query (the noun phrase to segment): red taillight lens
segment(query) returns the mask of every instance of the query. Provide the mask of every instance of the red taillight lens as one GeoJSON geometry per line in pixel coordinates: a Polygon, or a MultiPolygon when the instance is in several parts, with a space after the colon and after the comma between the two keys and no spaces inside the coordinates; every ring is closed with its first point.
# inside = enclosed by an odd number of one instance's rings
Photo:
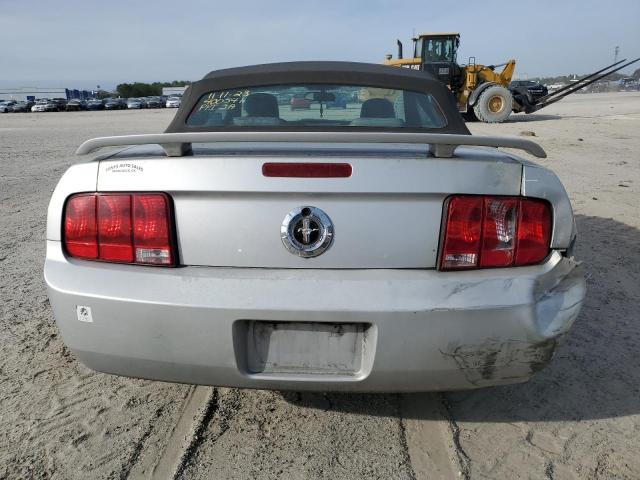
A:
{"type": "Polygon", "coordinates": [[[537,263],[544,259],[548,255],[551,233],[551,214],[548,202],[537,200],[523,200],[521,203],[520,212],[517,230],[517,242],[515,263],[518,265],[525,265],[537,263]]]}
{"type": "Polygon", "coordinates": [[[133,262],[133,253],[131,219],[131,195],[126,195],[115,194],[111,195],[97,195],[98,209],[98,233],[99,259],[111,262],[120,262],[129,263],[133,262]]]}
{"type": "Polygon", "coordinates": [[[548,255],[550,248],[551,222],[551,209],[546,201],[516,197],[482,196],[455,196],[448,199],[443,239],[439,265],[441,270],[454,270],[476,268],[490,268],[529,265],[540,262],[548,255]]]}
{"type": "Polygon", "coordinates": [[[66,206],[66,212],[64,226],[64,235],[67,252],[72,256],[80,258],[91,259],[96,259],[98,256],[98,251],[96,217],[96,197],[92,194],[81,194],[70,198],[66,206]]]}
{"type": "Polygon", "coordinates": [[[478,258],[480,249],[483,200],[479,197],[452,197],[449,202],[446,226],[446,233],[441,264],[441,269],[453,269],[476,268],[478,264],[478,258]]]}
{"type": "Polygon", "coordinates": [[[173,255],[171,245],[171,231],[169,222],[170,212],[166,196],[162,194],[151,194],[141,195],[133,195],[134,207],[134,235],[135,259],[137,263],[168,265],[173,264],[173,255]]]}
{"type": "Polygon", "coordinates": [[[67,202],[65,213],[64,241],[67,253],[73,257],[111,262],[174,266],[176,259],[172,239],[172,217],[168,195],[159,193],[107,193],[73,195],[67,202]]]}

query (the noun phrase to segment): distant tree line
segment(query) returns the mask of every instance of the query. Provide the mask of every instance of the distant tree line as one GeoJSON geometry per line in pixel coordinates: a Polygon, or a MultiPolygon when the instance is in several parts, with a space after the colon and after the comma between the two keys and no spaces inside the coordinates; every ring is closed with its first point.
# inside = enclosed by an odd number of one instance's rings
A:
{"type": "Polygon", "coordinates": [[[121,97],[129,98],[132,97],[138,97],[157,96],[162,94],[162,87],[174,87],[192,84],[190,81],[173,81],[171,82],[164,82],[144,83],[140,82],[130,83],[124,83],[117,85],[116,90],[117,94],[121,97]]]}

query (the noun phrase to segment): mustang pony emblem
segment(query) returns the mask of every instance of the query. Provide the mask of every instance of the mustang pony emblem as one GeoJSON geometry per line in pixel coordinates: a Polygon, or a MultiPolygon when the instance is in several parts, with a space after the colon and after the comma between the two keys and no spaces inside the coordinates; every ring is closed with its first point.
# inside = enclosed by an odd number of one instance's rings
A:
{"type": "Polygon", "coordinates": [[[297,228],[296,231],[302,234],[303,244],[310,244],[311,235],[315,232],[321,231],[320,229],[311,227],[311,220],[307,217],[302,218],[302,227],[297,228]]]}
{"type": "Polygon", "coordinates": [[[281,239],[286,249],[295,255],[305,258],[309,258],[317,256],[321,254],[328,249],[333,240],[333,223],[325,212],[315,207],[309,206],[306,206],[297,208],[288,213],[281,226],[281,239]]]}

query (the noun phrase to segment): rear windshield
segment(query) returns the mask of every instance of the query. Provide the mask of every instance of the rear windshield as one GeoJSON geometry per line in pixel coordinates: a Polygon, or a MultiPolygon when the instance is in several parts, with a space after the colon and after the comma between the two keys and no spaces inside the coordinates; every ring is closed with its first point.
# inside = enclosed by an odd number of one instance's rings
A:
{"type": "Polygon", "coordinates": [[[275,127],[365,127],[427,129],[438,129],[447,126],[446,117],[432,95],[411,91],[352,85],[297,84],[220,90],[207,93],[199,99],[186,121],[188,127],[238,128],[275,127]]]}

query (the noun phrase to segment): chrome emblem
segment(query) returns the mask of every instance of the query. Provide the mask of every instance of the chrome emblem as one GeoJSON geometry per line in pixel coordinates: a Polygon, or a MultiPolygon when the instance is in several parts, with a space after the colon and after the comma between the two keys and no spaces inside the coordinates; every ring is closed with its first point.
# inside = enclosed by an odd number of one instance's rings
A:
{"type": "Polygon", "coordinates": [[[296,208],[287,214],[281,226],[281,239],[285,247],[293,254],[305,258],[309,258],[317,256],[321,254],[329,248],[333,240],[334,229],[333,224],[327,214],[318,208],[310,206],[305,206],[296,208]]]}

